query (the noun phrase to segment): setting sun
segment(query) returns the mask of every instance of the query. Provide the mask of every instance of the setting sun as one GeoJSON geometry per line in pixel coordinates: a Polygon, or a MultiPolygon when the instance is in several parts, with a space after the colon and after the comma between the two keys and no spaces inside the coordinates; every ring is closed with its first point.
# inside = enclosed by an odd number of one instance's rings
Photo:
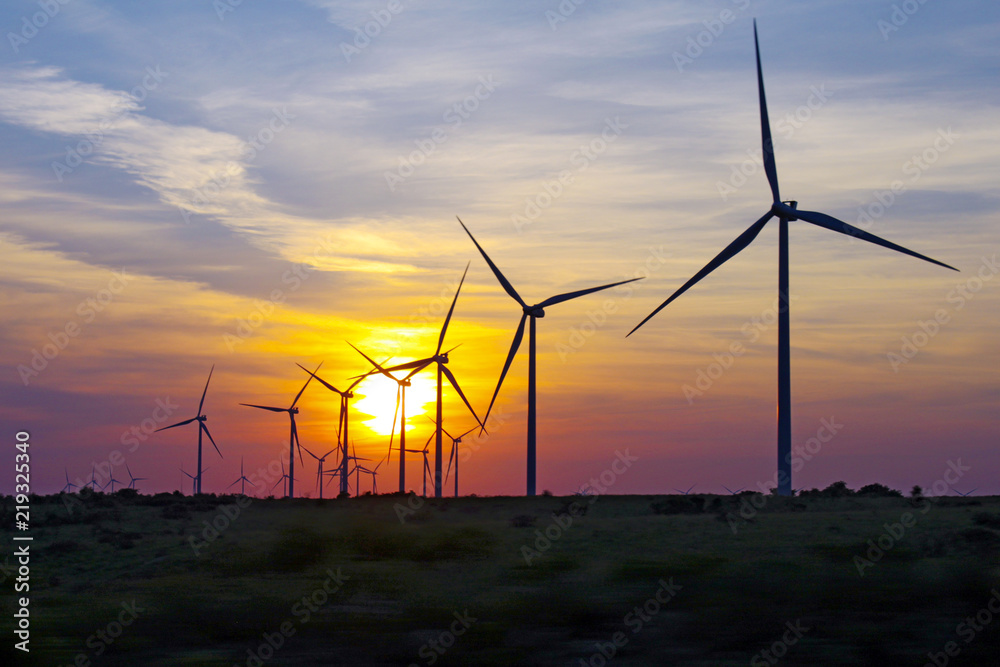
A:
{"type": "MultiPolygon", "coordinates": [[[[398,384],[383,376],[376,375],[366,379],[356,392],[359,397],[352,405],[352,409],[367,417],[361,422],[376,434],[389,436],[393,429],[394,419],[396,435],[400,432],[399,416],[395,414],[398,384]]],[[[436,398],[436,390],[434,376],[430,371],[425,371],[411,378],[411,384],[406,390],[406,412],[408,424],[415,424],[414,419],[418,417],[425,422],[423,415],[431,416],[432,412],[429,407],[434,405],[436,398]]]]}

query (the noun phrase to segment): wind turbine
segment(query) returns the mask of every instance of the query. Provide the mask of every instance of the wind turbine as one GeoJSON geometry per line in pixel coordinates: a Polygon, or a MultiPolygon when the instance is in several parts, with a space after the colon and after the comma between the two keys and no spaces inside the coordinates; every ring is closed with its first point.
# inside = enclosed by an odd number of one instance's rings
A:
{"type": "Polygon", "coordinates": [[[730,488],[724,485],[723,484],[723,488],[731,495],[737,495],[744,490],[745,490],[745,487],[742,487],[736,490],[728,489],[730,488]]]}
{"type": "MultiPolygon", "coordinates": [[[[372,364],[375,370],[365,374],[362,378],[378,373],[397,383],[397,393],[396,410],[394,414],[393,431],[394,432],[396,415],[402,412],[399,452],[399,493],[405,493],[405,447],[406,425],[405,396],[406,387],[411,386],[411,378],[417,373],[425,368],[427,364],[418,366],[405,376],[398,378],[348,341],[348,344],[372,364]]],[[[389,452],[385,460],[391,458],[392,444],[392,437],[391,435],[389,452]]]]}
{"type": "Polygon", "coordinates": [[[126,462],[126,467],[130,478],[130,482],[128,486],[129,489],[138,490],[134,488],[137,481],[143,481],[149,478],[137,478],[133,476],[127,463],[126,462]]]}
{"type": "Polygon", "coordinates": [[[324,464],[326,457],[337,450],[338,448],[331,449],[331,450],[321,456],[318,456],[313,453],[307,447],[301,447],[304,451],[318,461],[317,483],[319,488],[319,499],[323,499],[323,487],[322,480],[324,464]]]}
{"type": "Polygon", "coordinates": [[[92,466],[92,481],[87,483],[83,486],[90,486],[92,491],[96,492],[98,489],[98,485],[96,482],[96,466],[92,466]]]}
{"type": "Polygon", "coordinates": [[[959,495],[963,497],[966,497],[970,495],[978,489],[976,488],[973,489],[968,492],[964,493],[953,488],[952,490],[959,495]]]}
{"type": "Polygon", "coordinates": [[[344,391],[338,389],[301,365],[296,364],[302,369],[328,389],[341,396],[338,431],[338,435],[341,445],[340,492],[341,494],[348,493],[349,474],[348,469],[348,447],[349,425],[348,413],[349,407],[349,400],[354,397],[353,389],[369,375],[366,374],[355,378],[353,383],[344,391]]]}
{"type": "Polygon", "coordinates": [[[529,336],[527,440],[527,496],[536,496],[536,320],[545,316],[544,309],[553,305],[640,279],[636,278],[553,296],[539,303],[529,306],[519,295],[511,284],[478,243],[469,230],[459,218],[460,223],[475,245],[508,295],[515,300],[522,309],[523,313],[488,410],[486,414],[487,419],[509,368],[522,341],[526,320],[530,319],[529,336]]]}
{"type": "Polygon", "coordinates": [[[435,430],[429,437],[422,450],[405,450],[410,453],[421,454],[423,455],[423,496],[427,498],[427,477],[430,476],[433,478],[433,474],[430,468],[428,458],[429,449],[431,440],[435,438],[436,432],[435,430]]]}
{"type": "Polygon", "coordinates": [[[282,474],[278,481],[273,485],[271,491],[280,483],[285,482],[283,486],[283,496],[287,497],[291,497],[289,493],[289,483],[295,480],[288,474],[286,474],[283,462],[279,460],[280,465],[281,463],[282,474]]]}
{"type": "Polygon", "coordinates": [[[454,436],[444,429],[444,433],[452,440],[452,444],[449,457],[448,468],[445,475],[445,483],[450,475],[451,466],[454,461],[456,475],[454,479],[454,496],[458,498],[458,446],[462,443],[462,439],[477,427],[473,427],[457,436],[454,436]]]}
{"type": "Polygon", "coordinates": [[[248,482],[256,488],[256,484],[255,484],[245,476],[244,471],[244,460],[241,455],[241,475],[238,479],[228,486],[226,490],[227,490],[236,484],[242,482],[241,487],[240,495],[245,496],[245,484],[248,482]]]}
{"type": "Polygon", "coordinates": [[[357,456],[352,442],[351,448],[352,454],[347,457],[350,460],[355,461],[354,467],[348,474],[348,478],[353,472],[355,475],[356,497],[360,496],[359,472],[373,473],[373,471],[362,466],[358,465],[357,461],[370,461],[370,458],[358,457],[357,456]]]}
{"type": "Polygon", "coordinates": [[[68,470],[64,468],[66,483],[61,492],[64,493],[68,490],[73,490],[71,489],[79,488],[78,485],[73,484],[69,481],[68,474],[68,470]]]}
{"type": "Polygon", "coordinates": [[[414,370],[406,377],[410,377],[433,363],[437,365],[437,394],[435,444],[435,456],[434,481],[435,497],[442,497],[442,485],[443,449],[442,444],[443,402],[442,398],[443,384],[442,376],[445,376],[458,393],[482,429],[485,429],[485,421],[480,420],[465,395],[452,371],[447,367],[450,350],[442,353],[443,345],[449,323],[455,308],[456,303],[469,267],[468,263],[461,280],[441,330],[437,347],[434,356],[385,369],[389,372],[404,370],[414,370]]]}
{"type": "Polygon", "coordinates": [[[201,493],[197,490],[200,482],[201,476],[201,472],[207,471],[210,468],[206,468],[198,473],[200,474],[194,476],[179,468],[181,472],[192,480],[193,489],[192,490],[192,494],[201,493]]]}
{"type": "Polygon", "coordinates": [[[120,480],[115,479],[112,474],[111,478],[110,478],[109,482],[102,487],[102,491],[110,485],[111,490],[111,494],[115,493],[114,483],[123,484],[120,480]]]}
{"type": "Polygon", "coordinates": [[[201,398],[196,416],[169,426],[158,429],[154,432],[162,431],[176,427],[185,425],[197,421],[199,426],[198,437],[198,444],[197,467],[198,471],[194,493],[199,494],[202,492],[202,433],[206,434],[212,443],[220,457],[223,458],[220,451],[215,442],[205,423],[207,416],[202,414],[202,410],[210,381],[214,368],[213,364],[201,398]]]}
{"type": "Polygon", "coordinates": [[[682,495],[689,495],[690,493],[696,485],[697,484],[692,484],[687,490],[683,490],[675,488],[675,491],[682,495]]]}
{"type": "MultiPolygon", "coordinates": [[[[288,414],[290,418],[290,441],[287,497],[294,498],[294,458],[296,446],[299,446],[299,452],[300,462],[303,462],[301,452],[301,447],[297,433],[297,429],[295,421],[295,415],[299,413],[299,409],[295,405],[310,382],[312,378],[311,376],[302,387],[291,404],[288,408],[283,408],[241,403],[240,405],[279,413],[284,412],[288,414]]],[[[317,367],[317,372],[322,364],[322,361],[317,367]]]]}
{"type": "Polygon", "coordinates": [[[788,222],[802,220],[826,229],[857,238],[953,270],[958,269],[888,241],[823,213],[798,210],[796,201],[783,202],[780,198],[773,143],[769,125],[756,25],[754,21],[754,33],[764,168],[773,197],[773,202],[768,212],[740,235],[702,269],[654,310],[627,335],[632,334],[652,317],[696,283],[748,246],[757,236],[771,218],[777,217],[779,222],[779,255],[778,288],[779,312],[778,351],[777,444],[778,455],[777,490],[780,495],[792,495],[791,472],[791,399],[790,374],[788,222]]]}

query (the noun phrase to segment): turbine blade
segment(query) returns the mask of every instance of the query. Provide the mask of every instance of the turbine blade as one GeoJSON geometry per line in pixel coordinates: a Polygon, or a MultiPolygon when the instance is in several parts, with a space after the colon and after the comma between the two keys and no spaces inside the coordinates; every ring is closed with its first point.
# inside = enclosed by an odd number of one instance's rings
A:
{"type": "MultiPolygon", "coordinates": [[[[342,392],[336,388],[332,385],[325,381],[313,372],[303,367],[299,364],[296,364],[303,370],[309,374],[328,389],[344,397],[345,392],[342,392]]],[[[357,381],[360,382],[360,379],[357,381]]]]}
{"type": "Polygon", "coordinates": [[[344,341],[368,361],[376,370],[365,374],[362,378],[368,376],[378,373],[383,375],[394,381],[399,381],[394,377],[388,371],[358,348],[348,341],[344,341]]]}
{"type": "Polygon", "coordinates": [[[528,307],[527,305],[499,269],[488,256],[472,235],[471,233],[461,220],[456,216],[458,220],[484,258],[505,291],[524,308],[528,307]]]}
{"type": "Polygon", "coordinates": [[[625,336],[628,337],[642,326],[661,310],[699,281],[745,248],[754,240],[768,221],[775,214],[769,211],[740,235],[702,269],[655,309],[625,336]]]}
{"type": "Polygon", "coordinates": [[[214,371],[214,363],[211,369],[207,381],[199,404],[198,413],[199,417],[202,413],[202,409],[205,399],[212,374],[214,371]]]}
{"type": "Polygon", "coordinates": [[[449,381],[456,390],[482,429],[485,429],[485,425],[479,419],[473,407],[466,397],[452,371],[446,366],[442,364],[441,367],[443,374],[447,377],[449,381]]]}
{"type": "MultiPolygon", "coordinates": [[[[294,408],[297,402],[305,390],[308,385],[315,376],[315,372],[310,373],[310,377],[303,386],[298,393],[292,403],[289,409],[294,408]]],[[[322,365],[322,362],[316,368],[317,372],[322,365]]]]}
{"type": "Polygon", "coordinates": [[[304,466],[304,460],[302,456],[302,447],[299,440],[297,432],[297,428],[293,415],[291,421],[291,425],[292,437],[293,441],[297,448],[300,459],[300,464],[304,466]]]}
{"type": "Polygon", "coordinates": [[[221,458],[224,458],[216,444],[207,426],[204,422],[199,422],[200,427],[205,433],[208,437],[211,442],[212,442],[213,446],[219,454],[221,458]]]}
{"type": "Polygon", "coordinates": [[[760,114],[764,168],[773,197],[773,202],[780,202],[780,198],[773,143],[769,122],[764,86],[757,33],[756,21],[754,18],[754,36],[758,83],[760,114]]]}
{"type": "Polygon", "coordinates": [[[522,341],[523,337],[526,320],[528,316],[526,311],[522,316],[517,329],[500,377],[484,419],[479,422],[481,429],[485,430],[485,421],[487,421],[500,389],[514,357],[522,341]]]}
{"type": "Polygon", "coordinates": [[[421,369],[433,362],[433,358],[426,358],[388,367],[385,370],[390,372],[404,370],[421,369]]]}
{"type": "Polygon", "coordinates": [[[585,289],[550,297],[537,305],[538,308],[543,308],[599,291],[638,280],[643,279],[640,277],[591,288],[585,289]]]}
{"type": "Polygon", "coordinates": [[[453,440],[452,447],[449,456],[448,464],[445,477],[443,483],[446,484],[450,476],[450,471],[455,455],[456,448],[453,440]]]}
{"type": "Polygon", "coordinates": [[[801,211],[787,207],[791,217],[796,217],[821,227],[850,236],[855,237],[886,248],[953,270],[958,271],[954,267],[898,245],[825,214],[811,211],[801,211]]]}
{"type": "Polygon", "coordinates": [[[240,403],[240,405],[262,409],[274,412],[287,412],[290,411],[286,408],[282,408],[266,406],[251,404],[240,403]]]}
{"type": "Polygon", "coordinates": [[[435,356],[440,354],[448,327],[462,286],[471,262],[469,262],[466,267],[447,315],[441,330],[435,356]]]}
{"type": "Polygon", "coordinates": [[[154,432],[164,431],[172,428],[185,425],[194,421],[198,418],[196,417],[190,419],[176,423],[175,424],[157,429],[154,432]]]}

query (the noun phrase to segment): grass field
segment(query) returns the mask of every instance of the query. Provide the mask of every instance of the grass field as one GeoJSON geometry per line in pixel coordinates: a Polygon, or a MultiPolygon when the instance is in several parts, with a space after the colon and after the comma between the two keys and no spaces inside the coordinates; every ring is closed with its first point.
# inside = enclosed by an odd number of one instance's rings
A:
{"type": "MultiPolygon", "coordinates": [[[[1000,605],[1000,498],[807,497],[721,496],[625,496],[429,499],[392,495],[343,500],[258,500],[233,496],[137,496],[123,494],[31,497],[31,653],[14,650],[10,633],[0,656],[5,664],[48,665],[666,665],[998,665],[1000,657],[1000,605]]],[[[6,560],[2,600],[8,623],[17,607],[12,585],[17,561],[6,560]]],[[[4,529],[14,524],[14,502],[3,500],[4,529]]]]}

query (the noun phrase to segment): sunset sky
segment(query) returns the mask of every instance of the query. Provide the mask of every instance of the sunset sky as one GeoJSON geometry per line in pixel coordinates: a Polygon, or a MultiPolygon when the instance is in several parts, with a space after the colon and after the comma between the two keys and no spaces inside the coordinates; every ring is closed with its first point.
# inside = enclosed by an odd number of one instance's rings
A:
{"type": "MultiPolygon", "coordinates": [[[[472,261],[444,347],[456,346],[449,363],[480,416],[488,405],[520,315],[454,217],[458,214],[526,301],[642,275],[646,280],[551,307],[538,323],[538,488],[568,495],[602,473],[626,447],[638,460],[608,493],[713,492],[765,483],[775,472],[777,222],[769,223],[755,243],[627,338],[627,332],[769,208],[771,195],[756,156],[760,147],[752,20],[756,16],[782,195],[960,269],[957,273],[801,222],[790,223],[793,449],[838,425],[793,480],[794,488],[881,482],[900,489],[931,485],[958,459],[967,469],[954,489],[1000,494],[998,208],[1000,7],[982,2],[914,3],[908,15],[891,2],[524,2],[176,0],[168,3],[55,0],[5,3],[0,10],[0,255],[2,411],[5,438],[30,431],[34,491],[46,494],[89,479],[93,465],[122,457],[147,493],[191,488],[179,468],[195,473],[196,428],[188,426],[149,436],[146,431],[194,416],[209,370],[216,365],[204,410],[224,460],[206,442],[204,489],[218,493],[239,477],[288,455],[288,417],[238,406],[240,402],[287,406],[307,378],[298,362],[340,388],[369,366],[345,341],[395,364],[431,354],[462,271],[472,261]]],[[[462,460],[461,493],[524,494],[527,351],[526,339],[498,398],[492,429],[462,460]]],[[[374,381],[359,386],[349,419],[358,456],[380,459],[387,450],[396,386],[374,381]]],[[[313,382],[299,400],[300,441],[317,454],[335,447],[338,397],[313,382]]],[[[432,429],[434,377],[419,374],[408,397],[410,447],[422,448],[432,429]]],[[[445,427],[457,434],[475,423],[451,389],[445,391],[445,427]]],[[[307,458],[295,493],[315,495],[315,462],[307,458]]],[[[380,491],[397,488],[396,460],[379,470],[380,491]]],[[[413,454],[407,487],[420,490],[420,460],[413,454]]]]}

